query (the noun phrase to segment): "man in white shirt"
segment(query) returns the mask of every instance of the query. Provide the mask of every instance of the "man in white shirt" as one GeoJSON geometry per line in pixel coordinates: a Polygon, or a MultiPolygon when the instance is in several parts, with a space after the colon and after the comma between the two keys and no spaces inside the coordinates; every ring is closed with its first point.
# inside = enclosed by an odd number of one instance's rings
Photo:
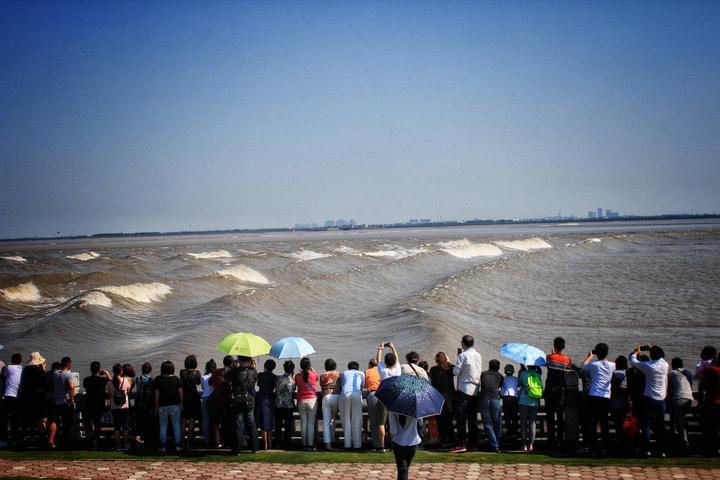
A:
{"type": "Polygon", "coordinates": [[[665,457],[665,423],[664,419],[666,406],[665,401],[667,393],[667,386],[669,366],[664,359],[664,350],[658,346],[649,347],[650,361],[645,362],[638,360],[641,347],[637,346],[630,358],[631,365],[641,371],[645,376],[645,388],[644,392],[645,408],[642,428],[647,457],[651,455],[650,448],[651,433],[655,433],[657,449],[659,457],[665,457]]]}
{"type": "MultiPolygon", "coordinates": [[[[10,416],[10,430],[9,445],[13,447],[17,446],[23,435],[22,429],[23,423],[21,418],[22,414],[22,407],[17,399],[23,367],[21,354],[15,352],[11,358],[11,364],[4,367],[2,375],[5,377],[5,386],[3,403],[4,413],[10,416]]],[[[3,426],[8,423],[6,421],[3,426]]]]}
{"type": "Polygon", "coordinates": [[[467,446],[473,447],[477,446],[478,434],[477,409],[477,398],[482,370],[482,356],[473,348],[474,340],[472,336],[466,334],[461,341],[462,352],[458,354],[457,361],[452,373],[457,377],[456,400],[457,430],[457,445],[449,451],[456,453],[461,453],[467,451],[467,446]],[[468,443],[466,445],[466,430],[468,443]]]}
{"type": "Polygon", "coordinates": [[[582,370],[589,374],[591,382],[587,399],[588,410],[590,417],[588,432],[588,437],[585,441],[586,445],[580,453],[588,453],[596,447],[597,441],[597,424],[600,423],[602,436],[602,444],[605,445],[608,440],[608,423],[610,407],[611,383],[616,367],[614,363],[607,360],[609,349],[608,345],[604,343],[598,343],[582,364],[582,370]]]}
{"type": "MultiPolygon", "coordinates": [[[[392,342],[379,343],[375,359],[377,364],[379,377],[381,382],[387,378],[401,375],[401,367],[398,360],[398,355],[395,347],[392,342]],[[385,354],[383,362],[383,354],[386,347],[390,348],[392,351],[385,354]]],[[[376,443],[379,446],[378,451],[384,452],[384,442],[386,434],[385,427],[388,417],[388,412],[381,401],[368,401],[368,414],[371,416],[373,424],[377,425],[377,433],[378,439],[376,443]]]]}

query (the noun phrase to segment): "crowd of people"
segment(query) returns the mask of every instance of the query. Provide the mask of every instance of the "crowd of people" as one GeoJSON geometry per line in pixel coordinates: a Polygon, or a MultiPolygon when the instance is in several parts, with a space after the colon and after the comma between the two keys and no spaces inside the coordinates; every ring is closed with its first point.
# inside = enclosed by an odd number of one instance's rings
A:
{"type": "Polygon", "coordinates": [[[341,420],[344,449],[362,450],[364,436],[369,437],[372,450],[394,449],[399,468],[406,470],[418,445],[424,440],[435,440],[439,447],[455,454],[479,448],[497,452],[514,447],[530,453],[535,449],[536,427],[541,401],[545,404],[548,446],[582,454],[606,454],[611,444],[623,453],[665,456],[671,438],[683,452],[691,452],[685,422],[692,411],[702,416],[703,436],[694,451],[717,456],[720,415],[720,363],[715,347],[705,347],[693,372],[685,368],[680,357],[667,362],[663,349],[655,345],[638,346],[628,357],[621,355],[610,361],[609,346],[598,343],[578,365],[565,354],[565,339],[556,338],[543,366],[521,365],[516,375],[515,366],[492,359],[486,369],[470,335],[462,337],[455,364],[444,351],[436,354],[432,368],[415,352],[408,352],[403,364],[393,342],[382,342],[364,370],[355,360],[342,369],[332,358],[324,361],[322,374],[314,369],[309,358],[283,361],[280,373],[276,361],[268,358],[259,370],[253,358],[225,356],[220,366],[210,359],[200,371],[195,355],[187,356],[179,373],[172,361],[163,361],[158,375],[149,363],[142,364],[139,376],[131,364],[114,364],[109,372],[98,362],[90,363],[90,373],[79,385],[69,356],[49,366],[39,352],[33,352],[26,361],[16,352],[0,372],[0,445],[18,449],[33,440],[48,448],[77,446],[72,430],[80,412],[88,447],[95,448],[110,411],[116,450],[138,447],[166,450],[170,435],[177,451],[199,443],[237,453],[242,449],[290,449],[295,427],[294,412],[299,414],[302,449],[314,450],[320,442],[326,450],[339,449],[337,419],[341,420]],[[383,380],[398,375],[414,375],[429,381],[446,399],[441,412],[432,418],[414,419],[391,413],[375,395],[383,380]],[[317,436],[318,415],[322,417],[322,440],[317,436]],[[363,400],[367,405],[368,425],[363,422],[363,400]],[[483,427],[485,442],[481,443],[479,424],[483,427]],[[198,423],[202,438],[194,438],[198,423]],[[671,421],[668,429],[665,419],[669,411],[671,421]]]}

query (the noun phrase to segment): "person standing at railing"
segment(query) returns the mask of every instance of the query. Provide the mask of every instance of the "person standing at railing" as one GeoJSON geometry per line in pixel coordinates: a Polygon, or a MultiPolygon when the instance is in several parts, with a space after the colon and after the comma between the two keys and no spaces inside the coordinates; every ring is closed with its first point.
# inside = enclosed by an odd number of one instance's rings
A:
{"type": "Polygon", "coordinates": [[[645,456],[651,456],[650,446],[651,434],[655,434],[657,453],[659,457],[665,457],[665,414],[669,365],[664,359],[665,354],[661,347],[654,345],[649,347],[650,361],[641,361],[637,358],[642,348],[638,345],[630,358],[630,363],[645,375],[644,406],[643,424],[642,428],[643,433],[645,456]]]}
{"type": "Polygon", "coordinates": [[[563,353],[566,345],[565,339],[561,337],[556,337],[553,342],[553,348],[551,353],[546,356],[547,375],[545,389],[545,400],[548,436],[549,443],[553,446],[561,446],[564,442],[565,418],[565,393],[566,389],[565,380],[565,374],[572,369],[572,360],[563,353]]]}
{"type": "Polygon", "coordinates": [[[686,416],[690,413],[693,399],[692,384],[692,374],[684,367],[682,359],[676,357],[671,360],[671,370],[668,374],[668,399],[674,431],[679,438],[685,452],[689,450],[689,445],[686,428],[686,416]]]}
{"type": "Polygon", "coordinates": [[[377,452],[384,452],[385,424],[379,425],[379,421],[385,418],[383,413],[385,409],[384,405],[374,396],[381,383],[379,371],[377,366],[378,362],[376,358],[369,359],[368,367],[365,371],[365,387],[367,391],[367,407],[372,448],[377,452]]]}
{"type": "Polygon", "coordinates": [[[341,374],[339,379],[340,397],[340,412],[342,419],[344,432],[344,445],[345,449],[352,448],[358,450],[362,447],[362,392],[365,382],[365,378],[364,373],[359,371],[359,364],[354,361],[348,362],[348,369],[341,374]]]}
{"type": "Polygon", "coordinates": [[[613,375],[616,369],[615,363],[607,360],[609,349],[608,345],[604,343],[599,343],[589,353],[582,365],[582,370],[590,376],[590,387],[587,399],[589,422],[588,436],[585,440],[585,447],[577,453],[586,454],[595,450],[597,445],[597,425],[600,424],[602,435],[602,445],[607,445],[609,428],[608,426],[611,400],[611,387],[613,375]]]}
{"type": "Polygon", "coordinates": [[[456,402],[457,436],[457,445],[449,451],[455,453],[462,453],[467,451],[467,447],[473,448],[477,446],[478,436],[477,403],[477,396],[479,392],[480,381],[482,370],[482,357],[474,348],[474,340],[472,336],[466,334],[461,341],[461,348],[453,372],[457,379],[456,402]]]}
{"type": "Polygon", "coordinates": [[[323,437],[325,448],[327,450],[332,450],[335,439],[335,422],[339,411],[340,393],[340,388],[339,384],[340,374],[337,370],[337,363],[331,358],[327,358],[324,363],[325,371],[320,377],[320,385],[322,393],[322,397],[323,437]]]}

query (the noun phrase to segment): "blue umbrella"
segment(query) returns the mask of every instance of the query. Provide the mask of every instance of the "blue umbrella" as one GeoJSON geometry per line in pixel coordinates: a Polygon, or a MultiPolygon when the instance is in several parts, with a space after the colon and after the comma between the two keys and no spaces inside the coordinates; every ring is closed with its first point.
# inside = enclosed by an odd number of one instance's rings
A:
{"type": "Polygon", "coordinates": [[[423,418],[440,414],[445,400],[442,394],[427,381],[414,375],[405,374],[400,376],[390,377],[382,381],[375,395],[386,407],[388,411],[415,418],[423,418]]]}
{"type": "Polygon", "coordinates": [[[500,350],[500,354],[509,359],[521,364],[527,365],[546,366],[545,353],[538,348],[526,344],[516,343],[505,343],[500,350]]]}
{"type": "Polygon", "coordinates": [[[293,358],[300,358],[315,353],[315,351],[311,344],[304,339],[299,337],[287,337],[280,340],[273,345],[270,350],[270,355],[278,359],[293,358]]]}

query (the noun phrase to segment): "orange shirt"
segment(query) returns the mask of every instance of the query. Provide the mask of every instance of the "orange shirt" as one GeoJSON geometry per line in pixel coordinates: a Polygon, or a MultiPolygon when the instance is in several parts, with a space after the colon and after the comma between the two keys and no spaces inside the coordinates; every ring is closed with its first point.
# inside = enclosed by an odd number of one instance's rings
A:
{"type": "Polygon", "coordinates": [[[379,372],[377,367],[366,369],[365,374],[365,382],[368,392],[376,391],[379,387],[381,382],[379,372]]]}

